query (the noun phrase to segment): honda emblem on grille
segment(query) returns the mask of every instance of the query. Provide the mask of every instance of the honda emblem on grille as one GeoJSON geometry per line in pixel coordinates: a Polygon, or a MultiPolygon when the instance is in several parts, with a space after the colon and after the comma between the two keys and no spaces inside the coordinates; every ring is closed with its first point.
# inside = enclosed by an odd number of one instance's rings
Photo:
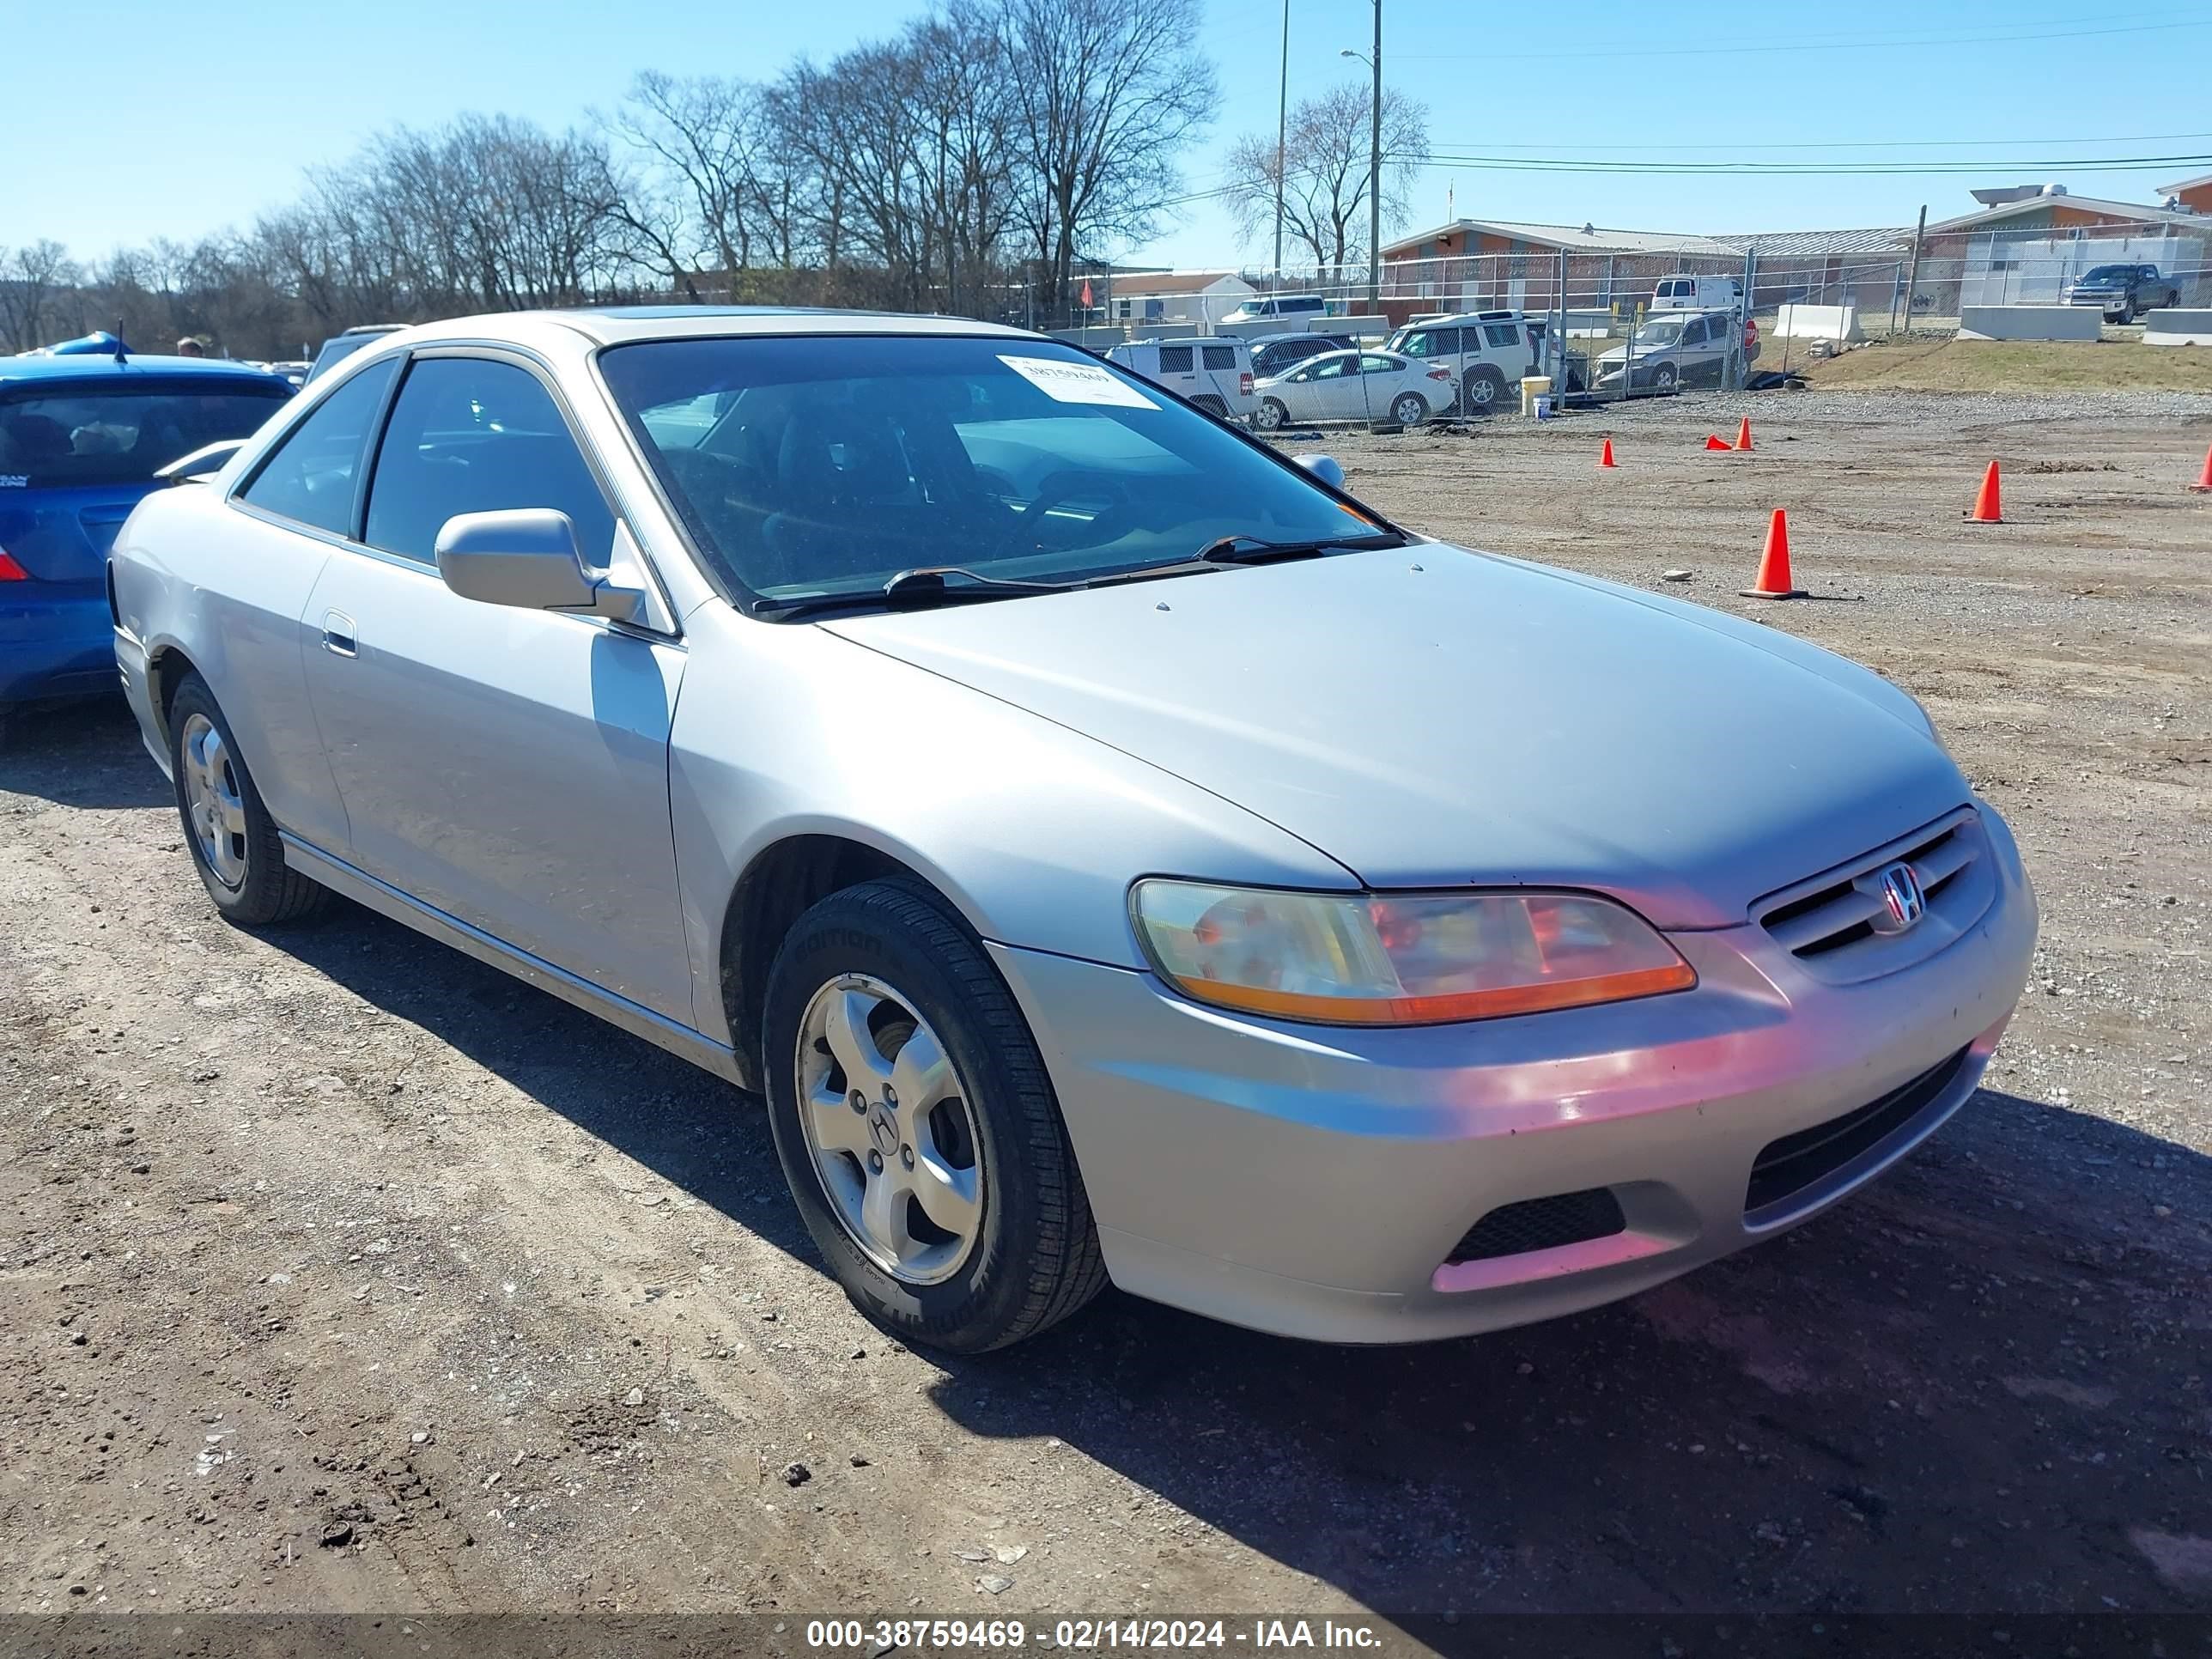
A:
{"type": "Polygon", "coordinates": [[[1925,910],[1926,899],[1915,869],[1908,863],[1899,861],[1888,866],[1881,872],[1878,883],[1885,909],[1870,923],[1876,933],[1896,935],[1910,929],[1921,919],[1925,910]]]}

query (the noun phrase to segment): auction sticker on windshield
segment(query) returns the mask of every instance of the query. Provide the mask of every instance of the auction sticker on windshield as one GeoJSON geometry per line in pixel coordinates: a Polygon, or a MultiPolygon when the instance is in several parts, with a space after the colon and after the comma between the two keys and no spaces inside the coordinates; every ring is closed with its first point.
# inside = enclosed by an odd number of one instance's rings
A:
{"type": "Polygon", "coordinates": [[[1157,410],[1159,405],[1098,365],[1000,354],[1000,361],[1042,390],[1049,397],[1060,403],[1097,404],[1157,410]]]}

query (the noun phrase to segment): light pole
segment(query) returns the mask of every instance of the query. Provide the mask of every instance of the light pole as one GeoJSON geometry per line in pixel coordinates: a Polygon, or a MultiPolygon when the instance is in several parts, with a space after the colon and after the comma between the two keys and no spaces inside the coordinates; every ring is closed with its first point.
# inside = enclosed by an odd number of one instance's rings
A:
{"type": "Polygon", "coordinates": [[[1370,118],[1370,235],[1369,314],[1380,313],[1380,172],[1381,153],[1380,131],[1383,94],[1382,0],[1372,0],[1374,13],[1373,51],[1371,58],[1346,48],[1340,55],[1368,63],[1373,73],[1370,118]]]}
{"type": "Polygon", "coordinates": [[[1283,258],[1283,237],[1285,210],[1287,94],[1287,60],[1290,26],[1290,0],[1284,0],[1280,80],[1279,88],[1279,127],[1274,212],[1273,291],[1280,291],[1283,258]]]}

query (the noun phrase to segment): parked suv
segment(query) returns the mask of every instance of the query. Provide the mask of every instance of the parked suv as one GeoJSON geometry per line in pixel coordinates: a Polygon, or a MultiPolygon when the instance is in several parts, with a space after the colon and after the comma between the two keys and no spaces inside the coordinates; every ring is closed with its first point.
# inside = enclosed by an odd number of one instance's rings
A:
{"type": "MultiPolygon", "coordinates": [[[[1725,310],[1698,313],[1662,312],[1653,314],[1638,329],[1628,345],[1607,350],[1595,362],[1595,389],[1601,392],[1620,392],[1626,377],[1630,389],[1670,392],[1683,386],[1720,386],[1726,376],[1731,337],[1743,328],[1735,313],[1725,310]]],[[[1754,361],[1759,352],[1755,339],[1745,330],[1744,361],[1754,361]]]]}
{"type": "Polygon", "coordinates": [[[2179,305],[2179,288],[2162,276],[2157,265],[2150,264],[2116,264],[2095,266],[2065,286],[2063,301],[2070,307],[2098,307],[2106,320],[2121,323],[2131,322],[2140,312],[2179,305]]]}
{"type": "Polygon", "coordinates": [[[1415,359],[1451,368],[1457,382],[1461,410],[1466,413],[1485,413],[1492,409],[1524,375],[1535,372],[1536,360],[1531,333],[1522,314],[1507,309],[1447,316],[1412,324],[1396,331],[1389,341],[1389,349],[1415,359]]]}
{"type": "Polygon", "coordinates": [[[1178,395],[1218,417],[1248,423],[1259,408],[1249,346],[1232,336],[1216,338],[1136,342],[1112,347],[1106,359],[1178,395]]]}

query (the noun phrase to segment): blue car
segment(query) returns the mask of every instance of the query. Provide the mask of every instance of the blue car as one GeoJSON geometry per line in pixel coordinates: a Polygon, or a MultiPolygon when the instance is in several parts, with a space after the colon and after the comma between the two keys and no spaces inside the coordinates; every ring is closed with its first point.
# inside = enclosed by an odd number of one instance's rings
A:
{"type": "Polygon", "coordinates": [[[158,469],[208,444],[250,435],[294,392],[283,377],[219,360],[118,355],[68,353],[0,358],[0,723],[24,702],[101,693],[118,684],[104,567],[114,533],[141,498],[159,486],[158,469]]]}

